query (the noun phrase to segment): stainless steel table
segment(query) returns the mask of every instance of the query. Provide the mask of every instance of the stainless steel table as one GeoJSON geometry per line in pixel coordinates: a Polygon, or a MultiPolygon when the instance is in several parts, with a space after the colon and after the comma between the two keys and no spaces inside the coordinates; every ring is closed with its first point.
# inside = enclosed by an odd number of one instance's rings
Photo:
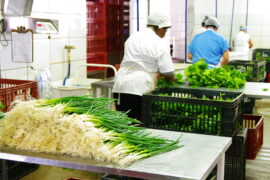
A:
{"type": "Polygon", "coordinates": [[[210,173],[216,165],[218,166],[217,175],[218,180],[223,180],[224,176],[224,159],[226,150],[227,150],[232,142],[232,139],[228,137],[215,136],[169,131],[148,129],[155,135],[159,135],[159,136],[171,139],[175,139],[182,135],[182,139],[180,143],[184,145],[184,147],[175,150],[138,161],[125,168],[118,168],[111,165],[95,161],[67,156],[61,155],[54,155],[43,153],[38,153],[22,150],[17,150],[4,148],[0,149],[0,158],[2,159],[33,163],[61,167],[84,170],[88,171],[115,174],[126,176],[157,180],[160,179],[205,179],[210,173]]]}
{"type": "MultiPolygon", "coordinates": [[[[252,98],[265,98],[270,99],[270,83],[256,82],[246,82],[244,87],[240,89],[233,89],[231,90],[227,88],[213,88],[199,87],[200,90],[201,89],[202,89],[214,91],[226,91],[243,92],[247,97],[252,98]]],[[[191,88],[193,87],[186,85],[181,85],[178,87],[191,88]]],[[[198,88],[194,88],[194,89],[198,89],[198,88]]]]}
{"type": "Polygon", "coordinates": [[[269,99],[270,97],[270,83],[256,82],[246,82],[246,83],[242,91],[247,97],[254,98],[265,98],[269,99]]]}

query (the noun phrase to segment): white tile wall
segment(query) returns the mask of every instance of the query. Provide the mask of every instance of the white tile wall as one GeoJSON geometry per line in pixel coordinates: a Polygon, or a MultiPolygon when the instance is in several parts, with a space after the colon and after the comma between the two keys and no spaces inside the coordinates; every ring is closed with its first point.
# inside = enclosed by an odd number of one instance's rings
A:
{"type": "Polygon", "coordinates": [[[12,62],[12,56],[11,51],[12,53],[12,48],[11,48],[12,46],[11,41],[8,41],[8,46],[0,46],[1,50],[0,48],[1,54],[0,53],[1,61],[1,69],[8,69],[24,67],[26,66],[25,63],[16,63],[12,62]]]}
{"type": "MultiPolygon", "coordinates": [[[[185,55],[184,51],[183,53],[181,49],[182,47],[183,49],[185,42],[185,1],[181,0],[181,1],[176,0],[172,0],[170,3],[171,15],[172,20],[171,37],[174,37],[175,41],[174,54],[173,58],[179,58],[183,59],[185,55]]],[[[195,13],[190,14],[189,12],[188,17],[188,22],[192,22],[193,25],[194,17],[195,16],[190,16],[194,14],[195,13]]],[[[188,6],[191,11],[195,11],[194,10],[193,6],[188,6]]],[[[189,4],[192,5],[193,1],[189,4]]]]}
{"type": "Polygon", "coordinates": [[[26,68],[22,68],[20,69],[16,69],[12,70],[4,71],[1,72],[1,78],[8,79],[14,79],[23,80],[27,80],[28,76],[27,78],[28,74],[27,76],[27,70],[26,68]]]}
{"type": "Polygon", "coordinates": [[[145,24],[147,24],[147,20],[144,18],[140,18],[139,21],[139,28],[140,30],[145,29],[147,25],[145,24]]]}
{"type": "Polygon", "coordinates": [[[235,1],[235,9],[234,7],[235,11],[236,12],[240,14],[245,14],[246,13],[247,1],[248,0],[239,0],[235,1]]]}
{"type": "MultiPolygon", "coordinates": [[[[67,50],[65,50],[65,45],[69,45],[69,39],[51,39],[50,42],[50,61],[51,63],[67,61],[66,56],[67,58],[67,50]]],[[[71,50],[71,54],[72,52],[74,50],[71,50]]]]}
{"type": "MultiPolygon", "coordinates": [[[[218,17],[219,19],[219,15],[222,14],[231,14],[232,12],[233,0],[227,0],[225,1],[218,1],[217,7],[218,9],[218,17]]],[[[214,6],[215,4],[215,0],[213,0],[214,6]]],[[[215,11],[215,6],[213,10],[215,11]]]]}
{"type": "Polygon", "coordinates": [[[50,65],[50,69],[52,77],[52,81],[54,81],[63,80],[67,73],[67,69],[68,65],[65,63],[61,63],[63,64],[52,64],[50,65]]]}
{"type": "Polygon", "coordinates": [[[69,13],[73,14],[77,14],[86,15],[86,0],[69,0],[69,13]]]}
{"type": "Polygon", "coordinates": [[[270,24],[264,24],[262,27],[261,34],[263,37],[268,36],[270,36],[270,24]]]}
{"type": "Polygon", "coordinates": [[[148,13],[148,1],[146,0],[140,0],[139,3],[139,18],[143,19],[147,19],[148,13]]]}
{"type": "Polygon", "coordinates": [[[137,18],[137,9],[135,8],[137,8],[136,4],[136,0],[131,0],[130,3],[130,18],[132,19],[137,18]]]}
{"type": "Polygon", "coordinates": [[[34,64],[42,65],[46,65],[48,66],[50,62],[50,43],[48,39],[37,39],[33,41],[34,45],[34,64]]]}
{"type": "Polygon", "coordinates": [[[263,40],[262,42],[262,37],[260,36],[253,35],[252,38],[254,44],[254,48],[266,48],[268,47],[264,47],[261,45],[265,43],[261,43],[266,41],[263,40]]]}
{"type": "Polygon", "coordinates": [[[69,44],[76,47],[76,49],[72,50],[71,51],[71,60],[84,60],[85,63],[86,61],[86,43],[87,45],[86,38],[84,37],[82,38],[70,38],[70,42],[69,44]]]}
{"type": "Polygon", "coordinates": [[[42,18],[40,19],[44,18],[42,19],[48,19],[49,17],[49,16],[48,12],[40,12],[32,11],[31,16],[31,17],[36,18],[42,18]]]}
{"type": "Polygon", "coordinates": [[[85,60],[81,60],[83,61],[73,61],[71,65],[71,77],[75,78],[78,75],[79,78],[84,78],[88,77],[86,75],[86,68],[84,67],[79,68],[79,66],[85,64],[85,60]]]}
{"type": "Polygon", "coordinates": [[[248,25],[261,25],[262,24],[262,20],[263,18],[261,17],[264,17],[260,14],[256,14],[250,13],[248,16],[248,25]]]}
{"type": "MultiPolygon", "coordinates": [[[[148,13],[148,5],[147,0],[141,0],[143,1],[139,1],[139,30],[146,28],[147,19],[148,13]]],[[[130,0],[130,34],[131,34],[137,31],[137,7],[136,0],[132,0],[131,2],[130,0]]]]}
{"type": "Polygon", "coordinates": [[[218,33],[224,36],[229,36],[230,34],[230,25],[223,25],[219,28],[218,33]]]}
{"type": "Polygon", "coordinates": [[[261,48],[270,48],[270,36],[268,32],[268,36],[264,36],[262,41],[261,42],[261,48]]]}
{"type": "Polygon", "coordinates": [[[150,0],[150,13],[153,12],[161,12],[167,14],[165,13],[169,14],[170,12],[170,3],[169,1],[159,0],[150,0]]]}
{"type": "MultiPolygon", "coordinates": [[[[270,14],[266,14],[268,15],[262,15],[262,24],[270,25],[270,20],[269,16],[270,14]]],[[[269,11],[269,13],[270,13],[270,12],[269,11]]]]}
{"type": "Polygon", "coordinates": [[[249,24],[248,26],[250,35],[253,36],[261,36],[262,30],[262,25],[260,24],[249,24]]]}
{"type": "Polygon", "coordinates": [[[239,25],[245,25],[246,21],[246,17],[245,14],[234,14],[233,24],[236,25],[238,25],[237,29],[238,28],[239,30],[239,25]]]}
{"type": "Polygon", "coordinates": [[[34,0],[33,3],[32,9],[32,13],[35,12],[49,12],[49,1],[43,0],[34,0]]]}
{"type": "Polygon", "coordinates": [[[264,6],[270,5],[269,4],[269,0],[259,0],[261,1],[255,0],[249,0],[249,13],[252,14],[262,14],[263,12],[264,6]]]}
{"type": "Polygon", "coordinates": [[[86,37],[86,15],[70,15],[69,26],[70,31],[69,32],[69,37],[86,37]]]}
{"type": "Polygon", "coordinates": [[[132,33],[137,32],[137,20],[138,19],[134,18],[130,20],[130,34],[134,34],[132,33]]]}
{"type": "Polygon", "coordinates": [[[53,19],[58,20],[59,32],[58,34],[53,34],[52,33],[51,38],[55,39],[53,38],[68,38],[69,36],[70,28],[69,30],[70,24],[70,16],[67,14],[51,14],[53,13],[49,14],[49,18],[53,19]]]}
{"type": "Polygon", "coordinates": [[[207,13],[211,13],[214,14],[215,12],[215,0],[205,0],[201,1],[195,0],[195,5],[194,3],[195,9],[195,13],[203,14],[207,13]]]}
{"type": "MultiPolygon", "coordinates": [[[[1,34],[2,37],[1,38],[2,41],[8,40],[6,41],[11,41],[11,33],[7,32],[9,33],[5,32],[3,37],[1,34]],[[4,38],[4,36],[5,36],[5,37],[4,38]]],[[[4,41],[3,44],[6,44],[4,41]]]]}
{"type": "Polygon", "coordinates": [[[64,14],[63,13],[67,14],[70,13],[69,4],[70,0],[48,0],[49,4],[49,12],[52,13],[60,13],[64,14]]]}

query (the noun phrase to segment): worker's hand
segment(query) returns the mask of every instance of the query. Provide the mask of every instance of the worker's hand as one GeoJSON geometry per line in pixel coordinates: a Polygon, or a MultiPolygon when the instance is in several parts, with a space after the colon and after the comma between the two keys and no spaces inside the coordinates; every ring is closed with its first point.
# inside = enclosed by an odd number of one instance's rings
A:
{"type": "Polygon", "coordinates": [[[159,75],[163,77],[169,81],[175,81],[176,80],[174,76],[174,72],[169,73],[165,74],[161,74],[159,75]]]}

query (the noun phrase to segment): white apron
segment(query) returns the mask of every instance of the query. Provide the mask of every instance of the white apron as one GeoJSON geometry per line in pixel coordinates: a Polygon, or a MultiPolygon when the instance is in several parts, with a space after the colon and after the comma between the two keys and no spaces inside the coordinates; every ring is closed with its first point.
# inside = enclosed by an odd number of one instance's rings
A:
{"type": "Polygon", "coordinates": [[[115,93],[124,93],[138,95],[142,96],[145,93],[153,90],[156,88],[157,80],[157,73],[153,72],[148,72],[146,71],[138,65],[134,63],[128,66],[122,67],[119,70],[114,84],[113,91],[115,93]]]}

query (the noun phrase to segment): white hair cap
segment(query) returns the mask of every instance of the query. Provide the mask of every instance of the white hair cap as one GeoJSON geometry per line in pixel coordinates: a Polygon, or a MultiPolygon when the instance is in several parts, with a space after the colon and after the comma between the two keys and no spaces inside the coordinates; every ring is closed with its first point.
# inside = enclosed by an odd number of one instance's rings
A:
{"type": "Polygon", "coordinates": [[[240,30],[245,31],[247,31],[247,27],[243,25],[241,25],[240,28],[240,30]]]}
{"type": "Polygon", "coordinates": [[[210,17],[205,21],[205,25],[208,26],[216,26],[214,27],[219,28],[220,24],[217,18],[213,17],[210,17]]]}
{"type": "Polygon", "coordinates": [[[158,27],[160,28],[169,27],[167,28],[171,27],[171,22],[169,16],[158,12],[154,12],[156,13],[151,13],[148,17],[147,21],[147,25],[159,26],[158,27]]]}

